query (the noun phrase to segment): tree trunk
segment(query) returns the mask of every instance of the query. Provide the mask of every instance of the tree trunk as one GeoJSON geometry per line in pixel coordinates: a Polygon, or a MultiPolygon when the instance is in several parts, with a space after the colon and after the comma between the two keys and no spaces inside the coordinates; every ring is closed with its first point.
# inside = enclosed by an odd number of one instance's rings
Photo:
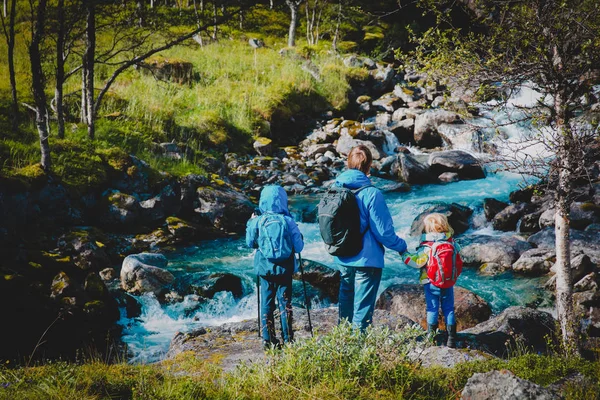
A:
{"type": "Polygon", "coordinates": [[[95,137],[95,113],[96,111],[94,105],[94,75],[95,53],[96,40],[95,35],[95,0],[86,0],[86,7],[87,11],[86,20],[86,48],[84,56],[85,73],[86,115],[88,130],[88,136],[92,141],[95,137]]]}
{"type": "Polygon", "coordinates": [[[65,25],[64,4],[64,0],[58,0],[57,7],[57,18],[58,26],[56,50],[57,50],[56,75],[55,99],[56,105],[58,138],[64,138],[65,130],[64,123],[63,90],[64,78],[65,74],[64,69],[64,60],[65,25]]]}
{"type": "Polygon", "coordinates": [[[15,68],[14,58],[15,36],[16,11],[17,5],[16,0],[12,0],[11,5],[9,23],[9,32],[8,55],[9,71],[11,90],[12,106],[11,104],[12,112],[12,129],[14,133],[18,130],[18,114],[19,110],[15,68]]]}
{"type": "Polygon", "coordinates": [[[273,9],[274,5],[274,1],[272,0],[270,0],[270,9],[273,9]]]}
{"type": "Polygon", "coordinates": [[[216,1],[213,1],[213,19],[214,23],[213,28],[213,33],[212,37],[213,41],[216,41],[217,39],[218,28],[217,23],[217,8],[216,1]]]}
{"type": "Polygon", "coordinates": [[[46,16],[46,0],[39,0],[37,7],[31,42],[29,46],[29,52],[32,76],[32,91],[35,103],[36,119],[36,125],[38,132],[40,144],[41,156],[40,164],[45,171],[50,171],[51,163],[47,126],[47,113],[46,96],[44,90],[44,79],[41,60],[40,49],[40,44],[44,34],[43,30],[46,16]]]}
{"type": "Polygon", "coordinates": [[[87,75],[85,63],[83,63],[83,65],[81,69],[82,73],[81,106],[81,123],[83,123],[87,125],[88,118],[87,117],[87,100],[86,77],[87,75]]]}
{"type": "Polygon", "coordinates": [[[341,23],[342,9],[342,1],[340,0],[339,2],[339,6],[337,18],[335,31],[334,36],[332,42],[332,47],[335,52],[337,52],[337,46],[339,35],[339,31],[341,23]]]}
{"type": "Polygon", "coordinates": [[[288,37],[288,47],[294,47],[295,45],[296,30],[298,19],[298,14],[299,4],[296,0],[292,1],[286,0],[291,12],[291,18],[288,37]]]}
{"type": "Polygon", "coordinates": [[[556,303],[558,319],[560,326],[564,351],[568,354],[576,355],[580,353],[576,319],[573,304],[573,286],[571,270],[570,247],[570,217],[571,173],[569,167],[571,163],[572,135],[566,115],[566,107],[563,98],[560,94],[555,96],[556,126],[561,143],[557,152],[557,160],[559,171],[559,180],[556,192],[555,234],[556,262],[557,271],[556,278],[556,303]]]}
{"type": "Polygon", "coordinates": [[[140,0],[138,0],[136,6],[136,12],[138,19],[138,25],[139,27],[143,27],[144,25],[144,5],[142,1],[140,0]]]}
{"type": "Polygon", "coordinates": [[[7,27],[6,15],[8,12],[7,8],[8,0],[5,0],[3,14],[0,14],[0,18],[3,30],[7,43],[7,59],[9,70],[9,78],[11,90],[11,130],[16,133],[18,129],[18,113],[19,109],[18,104],[18,96],[16,84],[16,78],[14,58],[15,36],[16,4],[16,0],[11,0],[11,5],[9,21],[7,27]]]}

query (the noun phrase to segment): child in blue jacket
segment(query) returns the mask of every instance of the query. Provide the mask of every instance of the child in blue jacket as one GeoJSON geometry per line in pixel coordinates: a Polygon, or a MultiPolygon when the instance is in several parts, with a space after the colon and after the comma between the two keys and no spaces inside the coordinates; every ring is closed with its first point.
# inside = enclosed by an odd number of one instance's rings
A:
{"type": "MultiPolygon", "coordinates": [[[[291,216],[288,209],[288,199],[287,194],[281,186],[275,185],[269,185],[262,189],[259,202],[259,215],[255,215],[247,222],[246,237],[246,242],[249,247],[257,249],[254,260],[254,268],[259,280],[261,326],[261,332],[265,346],[280,346],[275,334],[275,324],[274,320],[275,302],[276,296],[278,301],[282,327],[282,337],[284,344],[293,341],[292,318],[292,277],[296,264],[295,253],[299,253],[303,250],[304,244],[302,236],[297,225],[291,216]],[[259,238],[259,232],[267,232],[261,229],[261,223],[270,214],[281,214],[287,225],[286,233],[290,236],[284,240],[291,245],[291,255],[284,260],[273,262],[264,254],[259,245],[264,238],[259,238]]],[[[279,238],[271,238],[275,240],[279,238]]]]}

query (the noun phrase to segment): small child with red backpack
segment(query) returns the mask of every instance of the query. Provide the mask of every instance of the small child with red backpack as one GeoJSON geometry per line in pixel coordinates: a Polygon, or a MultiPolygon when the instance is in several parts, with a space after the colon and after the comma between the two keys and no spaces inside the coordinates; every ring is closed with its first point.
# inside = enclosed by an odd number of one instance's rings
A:
{"type": "Polygon", "coordinates": [[[404,252],[402,256],[405,264],[411,267],[421,269],[420,282],[424,287],[426,303],[428,329],[427,334],[430,339],[434,336],[438,327],[438,313],[440,306],[444,315],[448,334],[447,347],[456,348],[456,322],[454,312],[454,293],[453,288],[462,270],[463,263],[459,253],[459,247],[452,238],[453,231],[445,215],[437,213],[431,213],[424,218],[424,232],[421,237],[421,242],[415,253],[404,252]]]}

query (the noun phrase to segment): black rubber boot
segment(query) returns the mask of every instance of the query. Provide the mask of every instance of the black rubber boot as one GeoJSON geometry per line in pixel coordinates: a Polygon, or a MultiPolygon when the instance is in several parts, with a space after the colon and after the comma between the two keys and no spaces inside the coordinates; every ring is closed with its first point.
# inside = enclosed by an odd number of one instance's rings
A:
{"type": "Polygon", "coordinates": [[[452,348],[456,348],[456,325],[448,325],[447,328],[448,336],[447,343],[447,347],[452,348]]]}
{"type": "Polygon", "coordinates": [[[426,337],[428,341],[432,341],[434,340],[437,333],[438,325],[439,324],[428,324],[427,332],[427,336],[426,337]]]}

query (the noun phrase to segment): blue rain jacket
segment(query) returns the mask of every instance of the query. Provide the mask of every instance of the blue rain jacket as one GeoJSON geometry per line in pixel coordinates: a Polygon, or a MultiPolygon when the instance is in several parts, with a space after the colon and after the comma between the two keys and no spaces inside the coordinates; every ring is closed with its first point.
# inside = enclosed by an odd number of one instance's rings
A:
{"type": "MultiPolygon", "coordinates": [[[[357,197],[360,214],[361,226],[361,232],[365,232],[363,239],[363,248],[357,255],[350,257],[334,257],[337,263],[345,266],[356,267],[369,267],[384,268],[384,246],[401,253],[407,250],[406,242],[396,235],[390,213],[381,191],[374,187],[368,187],[358,192],[357,197]]],[[[338,176],[335,185],[353,190],[371,184],[370,180],[363,172],[353,169],[349,169],[338,176]]]]}
{"type": "MultiPolygon", "coordinates": [[[[283,214],[287,223],[295,253],[299,253],[303,250],[304,244],[302,236],[297,225],[291,216],[288,209],[288,199],[287,194],[281,186],[275,185],[264,186],[261,192],[259,203],[259,209],[262,215],[268,212],[274,213],[283,214]]],[[[261,252],[257,250],[255,254],[254,263],[254,269],[257,274],[261,276],[266,276],[292,274],[296,266],[295,257],[293,253],[290,259],[277,265],[267,260],[261,252]]],[[[258,249],[258,224],[260,217],[254,217],[247,222],[246,235],[246,243],[248,247],[258,249]]]]}

